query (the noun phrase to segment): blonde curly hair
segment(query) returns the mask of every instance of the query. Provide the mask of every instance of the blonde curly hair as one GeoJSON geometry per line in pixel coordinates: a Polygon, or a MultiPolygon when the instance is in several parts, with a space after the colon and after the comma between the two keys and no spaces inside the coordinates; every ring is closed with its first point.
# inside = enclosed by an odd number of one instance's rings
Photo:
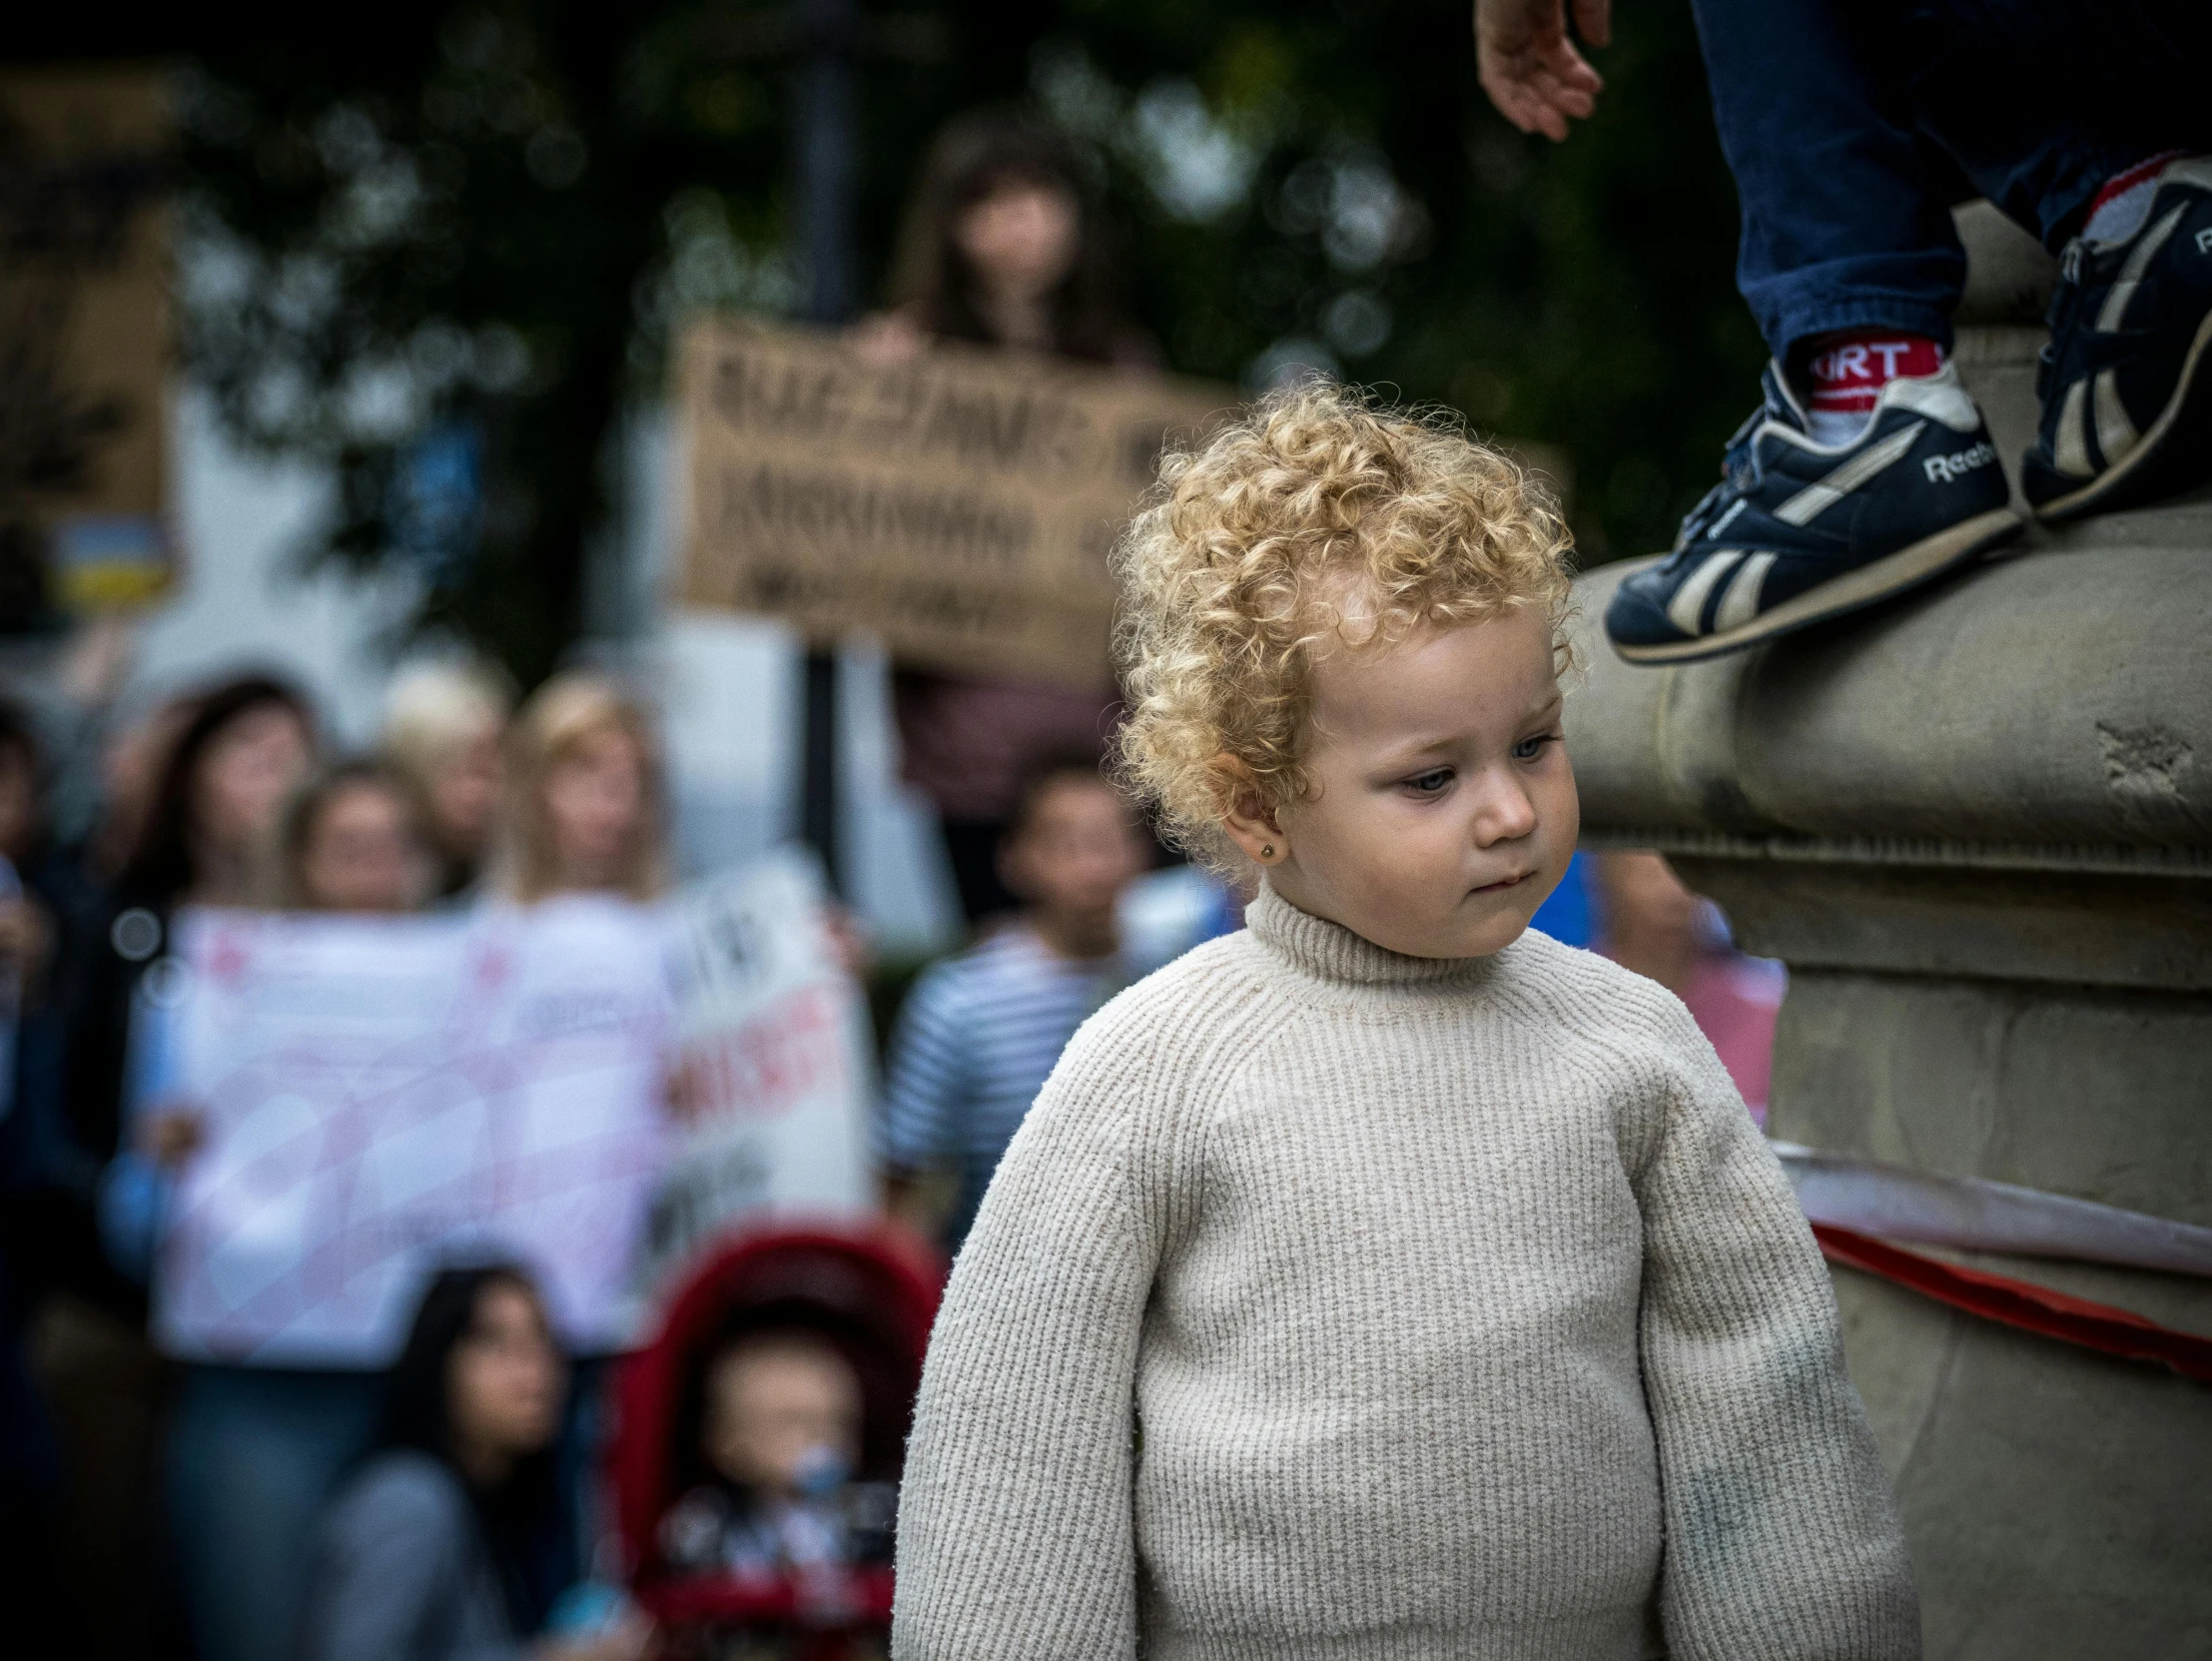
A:
{"type": "Polygon", "coordinates": [[[1164,455],[1155,488],[1113,552],[1122,605],[1115,646],[1129,712],[1116,740],[1116,774],[1128,790],[1155,805],[1165,835],[1218,870],[1234,870],[1240,859],[1220,823],[1234,793],[1248,788],[1272,809],[1303,797],[1310,787],[1302,766],[1315,648],[1333,642],[1362,647],[1398,640],[1420,625],[1472,624],[1527,606],[1544,610],[1561,653],[1569,614],[1571,537],[1552,499],[1506,454],[1473,440],[1442,415],[1387,409],[1359,390],[1315,380],[1269,396],[1199,448],[1164,455]],[[1248,783],[1222,757],[1248,769],[1248,783]]]}

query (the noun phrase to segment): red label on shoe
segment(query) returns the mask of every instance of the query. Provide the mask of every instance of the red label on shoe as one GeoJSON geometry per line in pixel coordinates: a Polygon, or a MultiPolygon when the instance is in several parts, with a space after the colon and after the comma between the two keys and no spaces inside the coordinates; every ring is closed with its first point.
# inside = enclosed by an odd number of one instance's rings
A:
{"type": "Polygon", "coordinates": [[[1913,335],[1865,334],[1832,338],[1806,365],[1812,386],[1811,403],[1814,409],[1840,411],[1870,411],[1883,385],[1894,379],[1933,376],[1942,366],[1942,352],[1933,340],[1913,335]]]}

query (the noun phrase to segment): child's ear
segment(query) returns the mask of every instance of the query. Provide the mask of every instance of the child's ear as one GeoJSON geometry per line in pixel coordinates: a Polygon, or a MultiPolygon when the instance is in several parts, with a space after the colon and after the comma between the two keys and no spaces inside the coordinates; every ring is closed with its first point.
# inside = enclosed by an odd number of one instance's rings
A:
{"type": "Polygon", "coordinates": [[[1224,830],[1244,854],[1262,867],[1278,864],[1288,851],[1288,840],[1281,828],[1274,809],[1268,805],[1247,763],[1225,752],[1215,757],[1210,765],[1224,830]]]}

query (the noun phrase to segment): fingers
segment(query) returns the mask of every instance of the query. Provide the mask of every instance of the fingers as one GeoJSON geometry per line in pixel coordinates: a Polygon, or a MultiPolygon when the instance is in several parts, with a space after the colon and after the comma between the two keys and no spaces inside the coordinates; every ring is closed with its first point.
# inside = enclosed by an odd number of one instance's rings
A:
{"type": "MultiPolygon", "coordinates": [[[[1604,81],[1579,52],[1566,33],[1566,0],[1478,0],[1475,16],[1480,84],[1503,116],[1522,132],[1541,132],[1556,142],[1566,138],[1569,120],[1592,117],[1604,81]]],[[[1593,45],[1610,40],[1610,0],[1572,0],[1576,26],[1593,45]]]]}
{"type": "Polygon", "coordinates": [[[1569,40],[1563,36],[1544,45],[1536,73],[1560,96],[1578,100],[1586,107],[1569,112],[1585,117],[1593,113],[1595,97],[1603,88],[1603,79],[1569,40]]]}
{"type": "Polygon", "coordinates": [[[1556,142],[1566,138],[1569,119],[1587,119],[1594,114],[1596,97],[1603,85],[1601,77],[1562,40],[1555,51],[1540,56],[1534,51],[1507,56],[1500,54],[1484,64],[1479,78],[1486,91],[1505,118],[1523,132],[1541,132],[1556,142]]]}
{"type": "Polygon", "coordinates": [[[1551,104],[1520,83],[1500,81],[1484,75],[1482,82],[1494,105],[1510,124],[1523,133],[1540,132],[1556,142],[1564,140],[1567,132],[1566,120],[1551,104]]]}

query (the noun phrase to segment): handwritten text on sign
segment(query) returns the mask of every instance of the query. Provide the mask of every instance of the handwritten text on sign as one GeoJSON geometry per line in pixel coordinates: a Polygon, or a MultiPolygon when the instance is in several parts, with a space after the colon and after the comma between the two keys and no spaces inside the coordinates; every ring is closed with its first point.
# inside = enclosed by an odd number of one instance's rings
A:
{"type": "Polygon", "coordinates": [[[871,1204],[866,1124],[872,1074],[867,1010],[857,987],[838,959],[824,922],[826,896],[818,864],[800,849],[782,849],[729,874],[690,887],[676,906],[675,970],[681,1009],[679,1047],[690,1088],[692,1116],[652,1202],[647,1282],[664,1285],[669,1270],[723,1229],[765,1212],[858,1213],[871,1204]]]}
{"type": "Polygon", "coordinates": [[[1113,596],[1105,554],[1150,480],[1163,437],[1197,437],[1234,403],[1230,390],[947,343],[901,364],[874,364],[834,334],[711,322],[696,325],[683,348],[683,408],[691,469],[690,529],[681,591],[686,602],[780,615],[818,639],[861,629],[881,636],[901,660],[918,666],[1044,675],[1090,686],[1104,679],[1113,596]]]}

